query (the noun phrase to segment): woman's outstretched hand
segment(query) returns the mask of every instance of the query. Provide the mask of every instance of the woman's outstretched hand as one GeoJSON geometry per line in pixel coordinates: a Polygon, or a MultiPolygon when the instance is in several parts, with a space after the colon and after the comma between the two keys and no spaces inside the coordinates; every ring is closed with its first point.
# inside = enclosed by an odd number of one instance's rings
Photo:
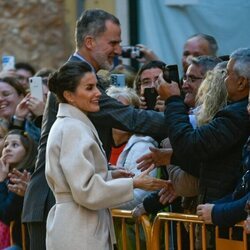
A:
{"type": "Polygon", "coordinates": [[[166,186],[167,182],[168,181],[164,180],[149,176],[149,172],[153,170],[155,166],[151,165],[151,167],[150,167],[139,175],[134,178],[133,181],[134,188],[138,188],[149,191],[153,191],[161,189],[166,186]]]}
{"type": "Polygon", "coordinates": [[[112,177],[113,179],[122,178],[129,178],[134,177],[135,174],[126,170],[121,168],[116,168],[118,169],[112,170],[111,175],[112,173],[112,177]]]}

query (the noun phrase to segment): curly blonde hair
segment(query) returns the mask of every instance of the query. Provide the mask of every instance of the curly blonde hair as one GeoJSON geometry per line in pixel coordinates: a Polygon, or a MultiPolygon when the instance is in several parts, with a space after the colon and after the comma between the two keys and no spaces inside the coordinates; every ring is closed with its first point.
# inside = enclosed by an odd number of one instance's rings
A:
{"type": "Polygon", "coordinates": [[[226,71],[221,69],[214,69],[214,70],[207,72],[206,78],[204,80],[201,84],[198,91],[196,98],[196,106],[199,107],[196,115],[197,119],[198,126],[200,126],[204,124],[206,124],[211,120],[212,120],[216,113],[221,109],[226,106],[227,102],[227,90],[224,81],[226,75],[226,71]]]}

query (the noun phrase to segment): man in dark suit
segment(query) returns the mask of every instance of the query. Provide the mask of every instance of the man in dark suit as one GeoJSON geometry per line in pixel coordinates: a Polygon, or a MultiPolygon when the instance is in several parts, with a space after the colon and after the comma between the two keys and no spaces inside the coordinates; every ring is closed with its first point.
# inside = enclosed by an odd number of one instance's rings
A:
{"type": "MultiPolygon", "coordinates": [[[[69,61],[85,61],[90,64],[94,72],[103,69],[110,70],[113,65],[113,61],[114,57],[121,54],[121,49],[120,45],[121,39],[121,32],[119,20],[114,16],[102,10],[86,10],[77,22],[76,33],[76,52],[70,57],[69,61]]],[[[27,189],[24,200],[24,204],[22,220],[27,223],[30,237],[30,250],[42,250],[46,249],[45,245],[46,227],[46,220],[48,212],[55,202],[53,195],[47,184],[45,177],[45,153],[48,134],[52,125],[56,118],[57,108],[57,104],[54,96],[50,92],[46,105],[43,119],[42,132],[39,148],[38,158],[35,170],[27,189]]],[[[103,87],[99,82],[98,87],[102,94],[100,101],[100,111],[89,115],[95,125],[108,158],[110,151],[112,136],[111,131],[112,127],[130,131],[148,134],[155,137],[163,138],[167,136],[166,130],[164,127],[164,118],[162,113],[153,111],[148,111],[135,109],[130,106],[125,106],[106,95],[103,87]]]]}

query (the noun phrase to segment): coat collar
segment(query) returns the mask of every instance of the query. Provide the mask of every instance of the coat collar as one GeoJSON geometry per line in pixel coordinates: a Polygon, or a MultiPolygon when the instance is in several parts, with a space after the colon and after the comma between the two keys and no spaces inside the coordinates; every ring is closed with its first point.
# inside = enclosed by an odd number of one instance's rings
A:
{"type": "Polygon", "coordinates": [[[98,133],[92,122],[90,120],[86,114],[79,109],[75,107],[72,105],[65,103],[60,103],[59,106],[57,116],[57,118],[70,117],[81,121],[85,124],[91,129],[97,140],[97,141],[101,148],[102,148],[102,143],[99,138],[98,133]]]}

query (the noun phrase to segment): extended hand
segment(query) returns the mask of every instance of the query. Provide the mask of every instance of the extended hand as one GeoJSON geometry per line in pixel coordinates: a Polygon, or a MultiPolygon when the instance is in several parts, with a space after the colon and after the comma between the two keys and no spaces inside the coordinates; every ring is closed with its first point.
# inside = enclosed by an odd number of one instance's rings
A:
{"type": "Polygon", "coordinates": [[[162,189],[161,190],[159,193],[160,198],[159,200],[164,206],[166,203],[170,203],[174,201],[178,196],[175,191],[173,186],[171,180],[168,180],[166,186],[162,189]]]}
{"type": "Polygon", "coordinates": [[[137,44],[136,47],[140,47],[141,52],[143,53],[143,57],[142,58],[138,58],[137,60],[142,63],[146,63],[154,60],[159,60],[158,56],[150,49],[145,46],[146,45],[141,44],[137,44]]]}
{"type": "Polygon", "coordinates": [[[152,177],[148,175],[150,171],[152,171],[154,167],[153,168],[153,165],[145,171],[140,174],[140,175],[135,177],[133,180],[134,188],[138,188],[149,191],[153,191],[161,189],[166,185],[167,181],[165,180],[160,179],[153,177],[152,177]]]}
{"type": "Polygon", "coordinates": [[[124,169],[118,168],[116,170],[112,170],[111,175],[112,173],[112,177],[113,179],[122,178],[129,178],[134,177],[135,174],[124,169]]]}
{"type": "Polygon", "coordinates": [[[153,164],[156,166],[161,166],[170,164],[171,157],[173,152],[172,149],[162,149],[150,147],[151,148],[149,148],[151,152],[144,155],[138,159],[137,160],[136,162],[139,163],[137,167],[139,170],[140,168],[142,172],[143,171],[147,169],[153,164]]]}

